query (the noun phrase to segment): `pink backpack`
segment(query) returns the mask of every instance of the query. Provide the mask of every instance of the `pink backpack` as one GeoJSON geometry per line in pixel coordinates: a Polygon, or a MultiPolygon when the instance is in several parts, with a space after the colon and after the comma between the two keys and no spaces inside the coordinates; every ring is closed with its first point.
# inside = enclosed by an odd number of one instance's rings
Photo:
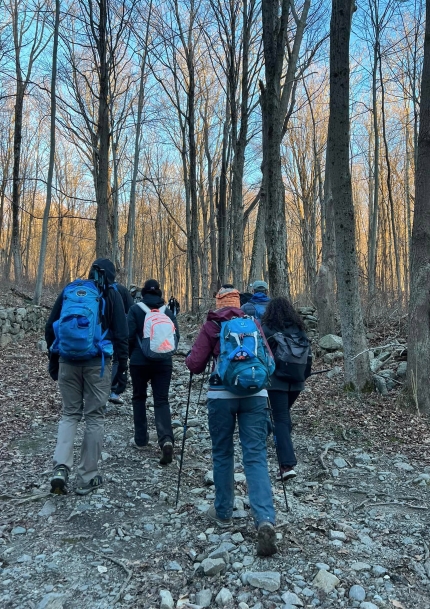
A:
{"type": "Polygon", "coordinates": [[[166,306],[163,306],[158,309],[151,309],[143,303],[137,303],[140,308],[146,313],[143,328],[143,340],[138,339],[140,346],[145,357],[152,360],[160,360],[169,358],[176,352],[177,344],[175,326],[171,319],[165,314],[166,306]]]}

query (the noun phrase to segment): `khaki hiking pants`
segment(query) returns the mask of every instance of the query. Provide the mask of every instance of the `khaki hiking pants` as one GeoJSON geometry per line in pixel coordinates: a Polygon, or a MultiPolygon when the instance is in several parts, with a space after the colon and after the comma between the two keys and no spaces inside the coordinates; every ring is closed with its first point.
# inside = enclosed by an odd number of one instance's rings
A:
{"type": "Polygon", "coordinates": [[[84,414],[85,428],[81,449],[80,461],[77,471],[77,486],[85,485],[98,474],[98,464],[101,454],[104,432],[104,416],[103,411],[110,393],[111,372],[109,363],[105,367],[103,377],[100,378],[101,366],[78,366],[60,362],[58,382],[63,404],[63,411],[58,430],[57,443],[53,460],[54,466],[65,465],[70,471],[73,464],[73,453],[74,441],[78,424],[84,414]]]}

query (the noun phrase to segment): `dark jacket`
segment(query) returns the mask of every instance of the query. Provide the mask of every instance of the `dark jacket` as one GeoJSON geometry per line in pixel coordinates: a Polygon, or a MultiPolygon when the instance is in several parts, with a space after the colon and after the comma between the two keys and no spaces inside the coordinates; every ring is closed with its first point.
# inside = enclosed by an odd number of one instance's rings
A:
{"type": "Polygon", "coordinates": [[[251,316],[253,317],[257,317],[257,319],[261,319],[262,315],[263,314],[259,315],[256,309],[255,305],[257,304],[264,308],[264,312],[271,299],[263,292],[256,292],[248,302],[241,306],[241,308],[245,315],[251,316]]]}
{"type": "MultiPolygon", "coordinates": [[[[146,314],[137,303],[130,308],[128,315],[128,333],[129,345],[130,365],[150,365],[155,362],[146,358],[141,349],[137,336],[142,340],[143,338],[143,328],[146,314]]],[[[158,309],[165,304],[162,298],[154,294],[147,293],[142,296],[141,302],[151,309],[158,309]]],[[[179,329],[177,321],[168,307],[165,308],[165,313],[174,323],[176,330],[176,336],[179,343],[180,336],[179,329]]],[[[159,365],[168,366],[172,366],[172,358],[170,357],[156,363],[159,365]]]]}
{"type": "Polygon", "coordinates": [[[119,283],[116,283],[116,288],[120,295],[122,299],[125,313],[127,315],[129,311],[129,310],[134,303],[134,299],[127,288],[123,285],[119,283]]]}
{"type": "MultiPolygon", "coordinates": [[[[220,335],[221,322],[229,320],[234,317],[244,317],[243,310],[233,307],[224,307],[214,311],[209,311],[206,322],[203,325],[190,352],[185,361],[187,367],[193,373],[198,374],[204,371],[210,358],[213,356],[214,360],[212,368],[212,373],[215,369],[216,365],[216,360],[220,353],[220,342],[219,333],[220,335]]],[[[223,386],[218,384],[214,385],[211,383],[214,375],[210,376],[209,385],[217,390],[222,390],[223,386]]],[[[256,319],[256,324],[260,327],[259,323],[256,319]]]]}
{"type": "MultiPolygon", "coordinates": [[[[104,293],[105,303],[105,312],[101,321],[103,330],[108,330],[106,338],[112,341],[115,352],[117,354],[119,363],[124,369],[127,367],[128,351],[127,344],[127,326],[123,303],[120,294],[115,290],[111,288],[107,288],[104,293]]],[[[45,327],[45,339],[49,350],[55,339],[53,325],[60,317],[63,299],[63,290],[57,298],[45,327]]],[[[58,376],[59,355],[49,352],[50,361],[49,368],[50,374],[54,379],[56,372],[58,376]]],[[[78,365],[99,365],[101,358],[97,357],[90,360],[67,362],[78,365]]]]}
{"type": "MultiPolygon", "coordinates": [[[[287,392],[292,391],[302,391],[305,386],[305,382],[293,383],[289,383],[281,379],[274,374],[271,376],[271,383],[268,391],[274,390],[287,392]]],[[[274,335],[277,332],[283,332],[279,329],[270,327],[263,323],[263,331],[274,353],[275,346],[274,339],[270,341],[270,337],[274,335]]],[[[309,375],[312,363],[312,356],[310,353],[307,364],[309,373],[309,375]]],[[[291,323],[291,331],[299,332],[299,327],[291,323]]]]}

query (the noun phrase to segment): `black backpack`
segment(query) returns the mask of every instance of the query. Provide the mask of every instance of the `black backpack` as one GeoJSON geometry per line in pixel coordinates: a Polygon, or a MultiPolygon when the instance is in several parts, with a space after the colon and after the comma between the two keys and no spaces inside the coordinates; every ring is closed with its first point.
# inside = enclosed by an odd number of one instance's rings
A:
{"type": "Polygon", "coordinates": [[[286,329],[282,332],[277,332],[269,337],[269,343],[273,349],[276,367],[274,375],[283,381],[290,383],[297,383],[304,382],[310,374],[310,367],[308,361],[308,357],[310,360],[310,344],[305,332],[294,325],[291,329],[286,329]]]}

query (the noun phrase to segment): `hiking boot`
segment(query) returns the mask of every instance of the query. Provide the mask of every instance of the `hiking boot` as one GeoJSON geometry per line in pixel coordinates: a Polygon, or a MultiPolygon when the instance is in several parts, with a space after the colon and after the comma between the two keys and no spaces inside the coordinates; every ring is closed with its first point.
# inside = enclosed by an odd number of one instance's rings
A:
{"type": "Polygon", "coordinates": [[[149,449],[149,445],[147,444],[142,446],[135,443],[134,439],[131,439],[130,443],[132,447],[140,451],[146,450],[149,449]]]}
{"type": "Polygon", "coordinates": [[[92,492],[103,485],[103,481],[101,476],[100,475],[96,475],[93,479],[90,480],[87,484],[80,487],[77,487],[75,491],[77,495],[86,495],[92,492]]]}
{"type": "Polygon", "coordinates": [[[276,533],[273,524],[267,521],[263,521],[258,527],[258,531],[257,535],[258,539],[257,544],[257,554],[260,556],[271,556],[277,552],[276,541],[276,533]]]}
{"type": "Polygon", "coordinates": [[[162,448],[162,456],[160,459],[159,463],[162,465],[166,465],[172,463],[173,453],[173,446],[172,442],[168,441],[166,442],[165,442],[162,448]]]}
{"type": "Polygon", "coordinates": [[[55,468],[51,480],[51,488],[50,492],[59,495],[63,495],[67,494],[68,470],[66,466],[60,465],[55,468]]]}
{"type": "Polygon", "coordinates": [[[217,515],[215,507],[212,505],[208,510],[206,513],[209,519],[213,520],[220,528],[227,528],[231,526],[232,522],[232,518],[223,519],[221,518],[217,515]]]}
{"type": "Polygon", "coordinates": [[[111,392],[110,397],[109,395],[108,401],[115,404],[121,405],[125,402],[119,397],[119,395],[114,392],[111,392]]]}
{"type": "Polygon", "coordinates": [[[293,478],[297,476],[297,475],[293,467],[289,466],[281,466],[280,471],[277,475],[276,480],[278,481],[282,481],[282,480],[286,481],[293,478]]]}

